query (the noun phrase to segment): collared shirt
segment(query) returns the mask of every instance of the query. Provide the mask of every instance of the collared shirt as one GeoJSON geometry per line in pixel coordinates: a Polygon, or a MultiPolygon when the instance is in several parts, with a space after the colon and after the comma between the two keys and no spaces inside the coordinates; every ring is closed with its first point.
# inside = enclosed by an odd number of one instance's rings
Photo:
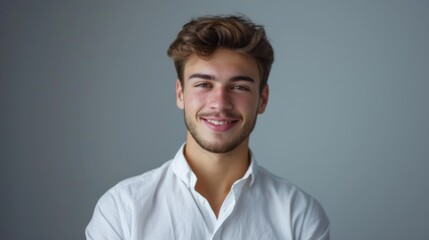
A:
{"type": "Polygon", "coordinates": [[[99,200],[96,206],[91,220],[86,229],[86,240],[142,240],[146,239],[163,240],[181,239],[185,240],[226,239],[230,240],[246,239],[265,240],[282,239],[329,240],[329,221],[320,204],[313,198],[286,180],[275,176],[257,164],[252,154],[250,166],[243,177],[235,182],[222,205],[217,218],[206,199],[195,190],[197,179],[185,159],[182,146],[174,158],[158,168],[135,177],[124,180],[106,192],[99,200]]]}

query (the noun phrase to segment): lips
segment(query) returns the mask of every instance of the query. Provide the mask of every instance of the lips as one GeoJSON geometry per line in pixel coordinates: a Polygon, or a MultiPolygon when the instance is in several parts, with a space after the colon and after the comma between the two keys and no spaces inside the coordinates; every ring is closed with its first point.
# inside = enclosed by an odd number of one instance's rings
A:
{"type": "Polygon", "coordinates": [[[210,123],[218,126],[223,125],[224,125],[232,123],[232,121],[220,121],[216,120],[206,119],[206,121],[210,123]]]}
{"type": "Polygon", "coordinates": [[[234,127],[238,120],[230,120],[212,119],[202,118],[202,119],[210,129],[216,132],[224,132],[229,130],[234,127]]]}

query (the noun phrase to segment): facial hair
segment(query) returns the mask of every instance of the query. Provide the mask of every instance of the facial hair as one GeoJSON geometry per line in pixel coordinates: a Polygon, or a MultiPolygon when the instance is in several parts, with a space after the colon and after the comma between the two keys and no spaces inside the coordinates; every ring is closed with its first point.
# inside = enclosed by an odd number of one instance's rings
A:
{"type": "MultiPolygon", "coordinates": [[[[204,137],[199,134],[195,121],[187,117],[186,112],[186,107],[183,111],[184,115],[185,124],[189,132],[200,147],[209,152],[220,154],[218,153],[226,153],[230,152],[236,148],[248,138],[253,130],[255,126],[257,119],[257,114],[256,112],[253,119],[244,125],[242,131],[236,136],[232,136],[232,139],[228,139],[228,141],[223,141],[220,143],[214,143],[204,139],[204,137]]],[[[227,116],[229,114],[221,114],[227,116]]]]}

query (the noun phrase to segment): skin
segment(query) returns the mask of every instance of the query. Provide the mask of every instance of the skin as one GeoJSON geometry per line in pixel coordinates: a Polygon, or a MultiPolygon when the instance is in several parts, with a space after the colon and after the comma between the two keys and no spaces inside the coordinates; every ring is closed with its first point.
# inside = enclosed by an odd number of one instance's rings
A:
{"type": "Polygon", "coordinates": [[[186,136],[187,142],[184,152],[187,161],[197,177],[196,191],[207,199],[217,217],[222,204],[233,183],[244,175],[249,165],[249,137],[256,123],[257,115],[264,113],[268,99],[268,84],[259,92],[260,78],[259,70],[255,58],[223,48],[217,50],[210,56],[203,59],[195,55],[191,55],[185,65],[184,72],[184,87],[177,79],[176,84],[176,100],[178,108],[184,111],[185,122],[188,130],[186,136]]]}

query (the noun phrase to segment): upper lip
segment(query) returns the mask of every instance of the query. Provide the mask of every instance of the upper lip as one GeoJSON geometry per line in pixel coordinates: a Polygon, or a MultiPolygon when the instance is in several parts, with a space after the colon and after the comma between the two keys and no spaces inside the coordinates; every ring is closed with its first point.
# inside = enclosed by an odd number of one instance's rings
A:
{"type": "Polygon", "coordinates": [[[217,113],[202,113],[201,115],[200,113],[200,118],[206,120],[223,121],[236,121],[240,119],[240,117],[235,114],[229,113],[223,113],[225,114],[217,113]]]}
{"type": "Polygon", "coordinates": [[[201,118],[207,120],[222,121],[233,121],[238,119],[232,118],[224,118],[208,117],[203,117],[201,118]]]}
{"type": "Polygon", "coordinates": [[[221,126],[226,125],[232,124],[236,122],[238,121],[236,120],[231,120],[227,119],[229,120],[221,119],[208,119],[202,118],[204,121],[210,124],[221,126]]]}
{"type": "Polygon", "coordinates": [[[228,122],[236,121],[238,120],[237,118],[223,117],[201,117],[201,119],[213,121],[217,121],[228,122]]]}

